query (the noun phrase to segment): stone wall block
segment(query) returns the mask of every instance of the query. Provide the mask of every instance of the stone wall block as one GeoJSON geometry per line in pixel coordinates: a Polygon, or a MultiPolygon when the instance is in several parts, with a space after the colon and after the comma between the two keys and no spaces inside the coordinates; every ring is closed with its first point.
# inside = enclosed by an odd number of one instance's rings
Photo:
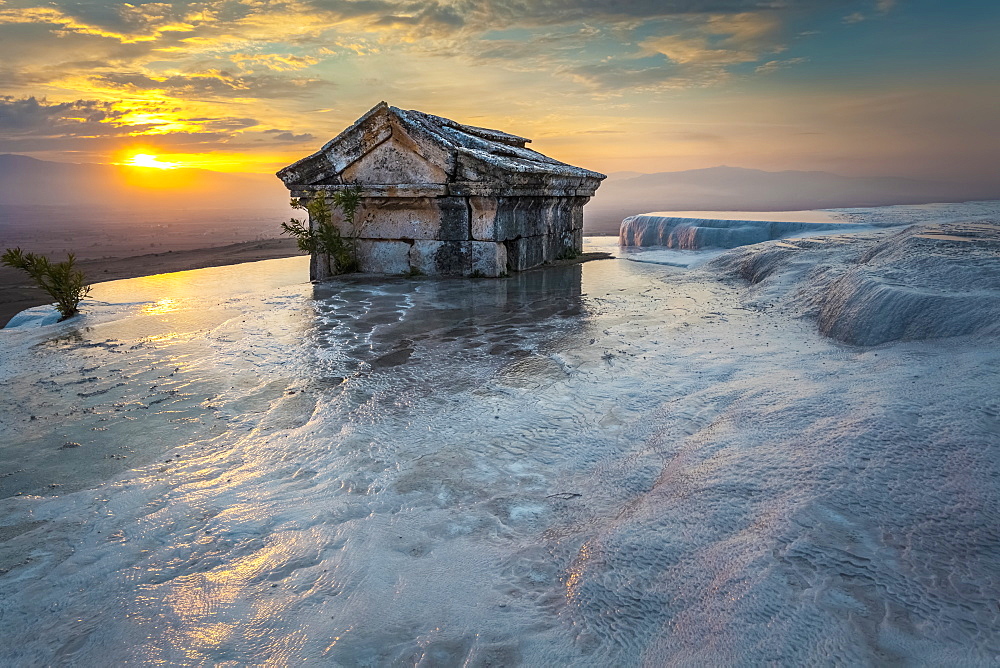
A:
{"type": "Polygon", "coordinates": [[[470,240],[470,222],[469,205],[466,197],[440,197],[433,200],[439,212],[440,225],[438,238],[442,240],[458,240],[465,241],[470,240]]]}
{"type": "Polygon", "coordinates": [[[475,275],[493,277],[501,276],[507,272],[507,251],[504,244],[495,242],[416,240],[410,250],[409,259],[410,267],[426,275],[466,276],[475,275]]]}
{"type": "Polygon", "coordinates": [[[441,242],[436,240],[415,240],[410,248],[408,261],[411,269],[425,275],[436,275],[436,266],[434,260],[435,254],[440,247],[441,242]]]}
{"type": "MultiPolygon", "coordinates": [[[[496,226],[499,202],[497,197],[468,197],[471,214],[471,236],[472,240],[487,241],[504,240],[503,236],[497,233],[496,226]]],[[[516,233],[511,238],[517,237],[516,233]]]]}
{"type": "MultiPolygon", "coordinates": [[[[450,197],[434,198],[368,198],[363,201],[356,214],[360,230],[360,238],[407,240],[425,239],[446,240],[467,240],[469,235],[469,224],[468,209],[464,198],[450,197]]],[[[339,211],[334,211],[333,222],[346,237],[351,235],[339,211]]]]}
{"type": "Polygon", "coordinates": [[[542,236],[573,227],[576,222],[582,223],[582,210],[578,211],[577,198],[537,197],[470,197],[469,201],[472,214],[471,235],[473,239],[483,241],[508,241],[523,237],[542,236]]]}
{"type": "Polygon", "coordinates": [[[573,230],[567,230],[546,236],[546,260],[550,262],[556,260],[565,259],[572,254],[578,254],[582,249],[582,230],[578,236],[573,230]]]}
{"type": "Polygon", "coordinates": [[[520,271],[537,266],[546,261],[547,238],[542,236],[524,237],[504,242],[507,252],[507,263],[509,270],[520,271]]]}
{"type": "Polygon", "coordinates": [[[441,241],[433,254],[432,259],[435,275],[454,276],[463,276],[471,273],[472,260],[468,241],[441,241]]]}
{"type": "Polygon", "coordinates": [[[410,256],[411,244],[403,241],[395,241],[360,239],[358,243],[358,257],[361,271],[367,273],[374,273],[396,275],[410,273],[410,256]]]}
{"type": "Polygon", "coordinates": [[[579,197],[574,199],[573,206],[571,207],[570,220],[570,227],[575,230],[582,230],[584,225],[583,206],[589,201],[590,197],[579,197]]]}
{"type": "Polygon", "coordinates": [[[472,241],[467,243],[471,247],[472,273],[487,277],[497,277],[507,273],[507,249],[503,243],[491,242],[472,241]]]}
{"type": "Polygon", "coordinates": [[[410,266],[415,270],[426,275],[460,276],[470,274],[472,270],[472,258],[468,241],[459,241],[418,240],[413,243],[409,256],[410,266]]]}
{"type": "Polygon", "coordinates": [[[516,221],[515,225],[518,236],[529,237],[539,236],[547,233],[553,225],[553,216],[556,202],[556,198],[532,198],[507,198],[507,209],[511,210],[516,221]]]}

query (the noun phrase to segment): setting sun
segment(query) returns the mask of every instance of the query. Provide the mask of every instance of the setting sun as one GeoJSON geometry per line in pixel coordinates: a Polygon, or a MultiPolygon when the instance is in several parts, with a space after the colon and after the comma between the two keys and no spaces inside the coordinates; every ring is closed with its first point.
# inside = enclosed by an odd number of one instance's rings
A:
{"type": "Polygon", "coordinates": [[[132,156],[127,164],[134,166],[162,169],[173,169],[178,167],[178,163],[161,161],[155,155],[143,154],[139,153],[132,156]]]}

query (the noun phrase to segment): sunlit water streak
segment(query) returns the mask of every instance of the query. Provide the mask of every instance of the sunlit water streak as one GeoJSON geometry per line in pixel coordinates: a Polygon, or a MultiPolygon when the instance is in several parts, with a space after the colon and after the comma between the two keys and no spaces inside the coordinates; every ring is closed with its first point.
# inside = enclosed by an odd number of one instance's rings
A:
{"type": "Polygon", "coordinates": [[[1000,573],[996,396],[984,392],[1000,370],[996,349],[967,339],[854,349],[820,337],[813,323],[742,305],[743,287],[698,271],[607,260],[494,280],[348,279],[319,286],[297,283],[295,263],[243,266],[234,280],[176,275],[174,288],[122,281],[78,323],[1,335],[3,507],[0,522],[0,643],[10,664],[59,665],[299,663],[308,659],[334,665],[572,665],[956,662],[988,665],[1000,656],[995,599],[1000,573]]]}

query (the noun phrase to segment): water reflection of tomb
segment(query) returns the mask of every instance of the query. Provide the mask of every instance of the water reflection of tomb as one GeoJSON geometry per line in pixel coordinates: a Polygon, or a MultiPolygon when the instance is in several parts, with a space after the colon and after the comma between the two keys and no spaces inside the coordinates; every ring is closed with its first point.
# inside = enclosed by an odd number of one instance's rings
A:
{"type": "Polygon", "coordinates": [[[364,367],[381,368],[406,364],[413,352],[426,344],[443,345],[458,351],[493,357],[499,362],[534,353],[524,342],[544,332],[550,345],[580,329],[581,321],[578,317],[586,312],[582,288],[583,265],[575,264],[518,273],[498,281],[483,280],[472,283],[427,278],[415,281],[400,278],[344,277],[338,281],[313,284],[317,352],[331,363],[329,371],[334,376],[348,375],[364,367]]]}

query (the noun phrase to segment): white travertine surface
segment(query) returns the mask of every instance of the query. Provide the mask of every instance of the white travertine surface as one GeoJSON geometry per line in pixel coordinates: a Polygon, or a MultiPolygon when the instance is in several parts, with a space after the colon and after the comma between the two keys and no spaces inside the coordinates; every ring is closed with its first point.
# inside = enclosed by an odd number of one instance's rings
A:
{"type": "Polygon", "coordinates": [[[997,220],[937,223],[918,212],[875,210],[867,218],[895,224],[893,229],[771,242],[730,250],[692,270],[613,259],[527,272],[496,280],[344,276],[316,286],[304,282],[304,257],[108,284],[78,319],[36,328],[0,330],[0,567],[0,644],[10,665],[246,664],[407,665],[884,665],[992,665],[1000,653],[996,592],[1000,587],[1000,332],[963,301],[973,296],[985,314],[999,304],[997,220]],[[932,305],[938,325],[920,318],[924,303],[932,305]]]}

